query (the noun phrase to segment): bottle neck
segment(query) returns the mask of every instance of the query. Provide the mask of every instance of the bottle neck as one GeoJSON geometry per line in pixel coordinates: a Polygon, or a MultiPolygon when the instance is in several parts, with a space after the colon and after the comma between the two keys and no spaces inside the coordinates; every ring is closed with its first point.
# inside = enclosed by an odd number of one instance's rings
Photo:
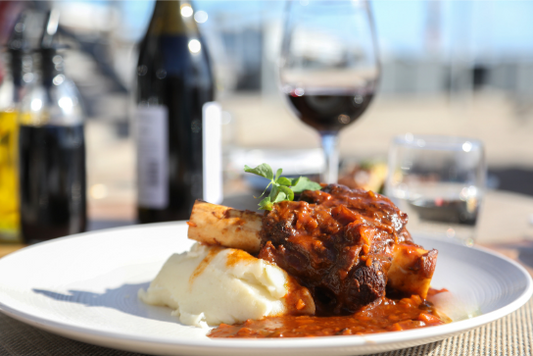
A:
{"type": "Polygon", "coordinates": [[[55,49],[41,49],[41,74],[42,82],[43,86],[48,87],[52,86],[54,78],[58,75],[63,73],[63,57],[57,53],[55,49]]]}
{"type": "Polygon", "coordinates": [[[149,27],[148,34],[153,35],[183,35],[197,33],[198,29],[193,17],[193,10],[192,6],[189,2],[181,1],[172,1],[158,0],[155,5],[154,12],[149,27]]]}
{"type": "Polygon", "coordinates": [[[24,74],[28,72],[28,68],[29,64],[27,59],[27,55],[21,50],[8,50],[0,61],[0,87],[0,110],[15,107],[20,103],[26,90],[26,83],[24,80],[24,74]]]}
{"type": "Polygon", "coordinates": [[[35,85],[29,86],[28,94],[24,97],[22,108],[23,114],[20,120],[21,124],[29,126],[58,125],[59,126],[70,126],[82,124],[84,117],[79,95],[73,83],[69,81],[63,74],[63,59],[61,55],[56,53],[55,49],[42,48],[35,55],[34,59],[37,70],[33,72],[35,85]]]}
{"type": "Polygon", "coordinates": [[[24,73],[24,65],[23,67],[24,53],[20,50],[14,50],[10,51],[10,55],[11,53],[10,64],[11,74],[13,82],[16,87],[21,87],[24,83],[23,79],[24,73]]]}

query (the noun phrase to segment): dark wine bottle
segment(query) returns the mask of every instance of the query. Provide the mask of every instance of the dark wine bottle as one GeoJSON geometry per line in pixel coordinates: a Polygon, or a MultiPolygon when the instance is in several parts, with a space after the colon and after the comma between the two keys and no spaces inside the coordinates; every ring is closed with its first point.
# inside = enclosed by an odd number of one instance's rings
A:
{"type": "Polygon", "coordinates": [[[136,108],[134,117],[137,142],[137,181],[138,193],[137,200],[138,221],[144,223],[188,219],[195,200],[201,199],[218,204],[222,199],[221,152],[221,109],[214,101],[214,81],[206,46],[195,22],[191,5],[180,1],[157,1],[147,32],[140,45],[137,72],[136,108]]]}

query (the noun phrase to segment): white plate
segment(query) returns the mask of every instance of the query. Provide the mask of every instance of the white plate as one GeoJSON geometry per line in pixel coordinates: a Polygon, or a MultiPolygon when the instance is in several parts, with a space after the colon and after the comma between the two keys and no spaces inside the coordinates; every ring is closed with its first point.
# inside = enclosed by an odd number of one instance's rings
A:
{"type": "Polygon", "coordinates": [[[42,329],[81,341],[119,349],[153,354],[268,355],[356,355],[399,349],[436,341],[501,318],[522,306],[532,295],[532,280],[528,273],[515,262],[487,251],[418,237],[417,242],[428,248],[438,248],[439,256],[433,286],[437,288],[445,287],[468,304],[478,306],[482,315],[470,319],[439,326],[407,331],[357,336],[257,340],[223,339],[208,339],[202,329],[181,325],[166,308],[145,305],[137,299],[138,288],[146,288],[170,254],[188,249],[192,242],[186,239],[187,224],[182,223],[166,223],[114,229],[77,235],[31,246],[0,259],[0,310],[12,317],[42,329]]]}

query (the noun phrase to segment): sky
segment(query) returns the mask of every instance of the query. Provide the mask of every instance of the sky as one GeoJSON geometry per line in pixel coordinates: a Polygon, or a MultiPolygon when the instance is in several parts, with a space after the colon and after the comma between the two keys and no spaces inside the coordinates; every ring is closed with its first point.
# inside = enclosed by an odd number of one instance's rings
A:
{"type": "Polygon", "coordinates": [[[511,56],[521,55],[528,56],[533,55],[533,1],[514,1],[510,0],[480,1],[425,1],[421,0],[399,1],[389,1],[381,0],[372,2],[378,35],[382,49],[398,55],[417,56],[423,55],[428,50],[426,39],[427,29],[435,29],[438,34],[437,53],[444,56],[459,52],[472,57],[490,57],[507,54],[511,56]],[[437,12],[437,16],[430,16],[431,9],[437,12]]]}
{"type": "MultiPolygon", "coordinates": [[[[415,57],[434,55],[444,58],[454,55],[462,55],[472,59],[480,59],[490,60],[496,57],[533,57],[533,1],[495,0],[470,1],[446,0],[375,0],[370,2],[373,12],[381,53],[386,56],[415,57]]],[[[276,0],[249,1],[198,0],[193,2],[196,9],[206,11],[211,18],[202,26],[207,27],[214,25],[214,19],[219,19],[217,25],[237,27],[255,26],[262,21],[282,18],[285,2],[276,0]]],[[[128,29],[128,35],[133,39],[142,37],[153,7],[153,1],[137,1],[127,0],[119,2],[124,23],[128,29]]]]}

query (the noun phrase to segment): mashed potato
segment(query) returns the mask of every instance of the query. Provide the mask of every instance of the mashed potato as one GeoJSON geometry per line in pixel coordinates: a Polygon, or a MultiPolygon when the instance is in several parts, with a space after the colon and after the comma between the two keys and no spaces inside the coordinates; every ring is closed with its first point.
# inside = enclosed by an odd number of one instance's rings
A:
{"type": "Polygon", "coordinates": [[[241,250],[196,244],[188,252],[172,255],[166,262],[147,290],[139,290],[139,298],[147,304],[167,306],[175,310],[171,313],[178,317],[183,324],[200,326],[215,325],[222,323],[232,324],[245,321],[247,319],[259,319],[266,316],[289,314],[314,314],[315,306],[308,290],[300,286],[284,271],[271,263],[256,258],[241,250]]]}

